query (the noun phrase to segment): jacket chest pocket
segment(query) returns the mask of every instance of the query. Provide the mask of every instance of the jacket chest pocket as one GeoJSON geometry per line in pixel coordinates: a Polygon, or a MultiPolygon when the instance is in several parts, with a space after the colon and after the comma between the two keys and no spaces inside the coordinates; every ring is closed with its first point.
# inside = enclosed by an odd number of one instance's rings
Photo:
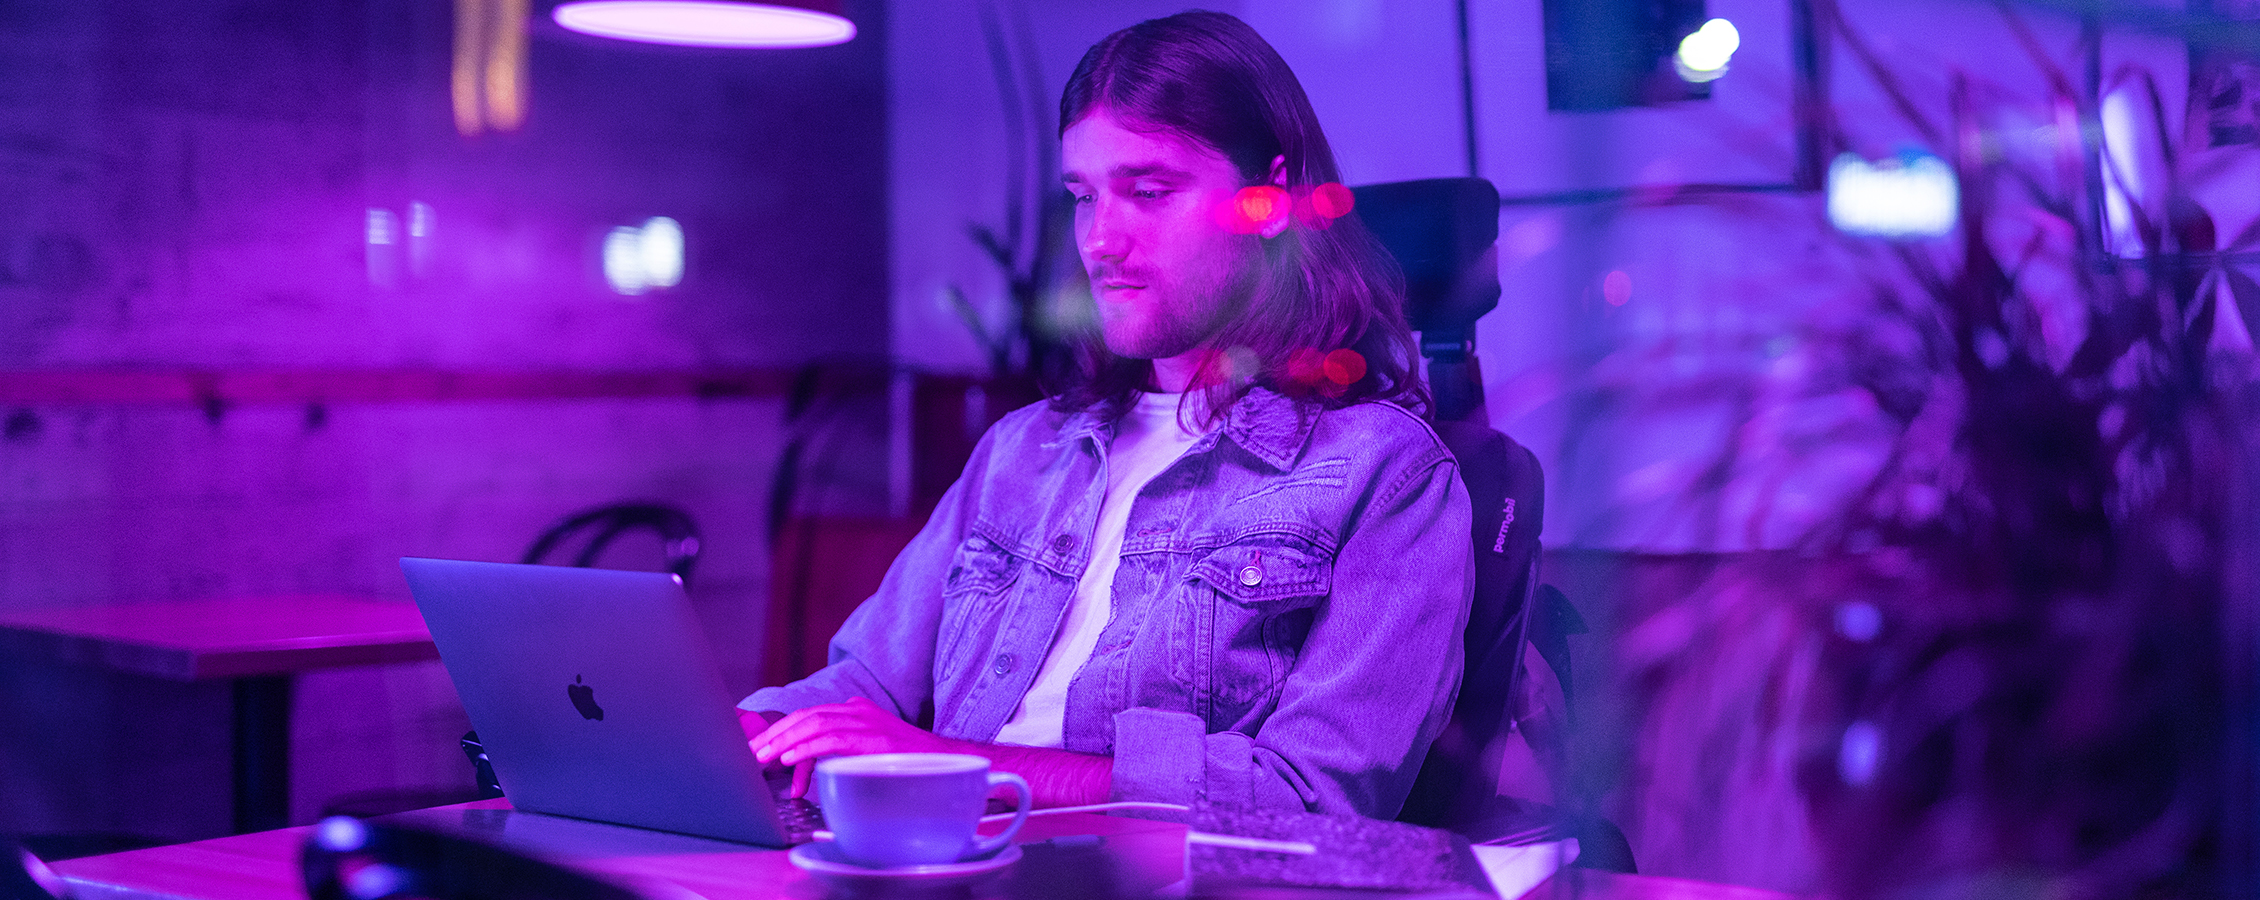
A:
{"type": "Polygon", "coordinates": [[[961,652],[978,652],[989,643],[981,640],[966,641],[970,633],[986,630],[993,632],[1005,597],[1020,576],[1026,563],[986,537],[972,535],[956,549],[942,592],[943,612],[938,635],[937,672],[966,670],[966,662],[955,657],[961,652]]]}
{"type": "Polygon", "coordinates": [[[1212,723],[1237,721],[1251,712],[1265,713],[1297,658],[1318,606],[1331,593],[1332,558],[1300,539],[1282,535],[1259,535],[1209,553],[1193,564],[1179,624],[1182,636],[1177,675],[1212,723]]]}

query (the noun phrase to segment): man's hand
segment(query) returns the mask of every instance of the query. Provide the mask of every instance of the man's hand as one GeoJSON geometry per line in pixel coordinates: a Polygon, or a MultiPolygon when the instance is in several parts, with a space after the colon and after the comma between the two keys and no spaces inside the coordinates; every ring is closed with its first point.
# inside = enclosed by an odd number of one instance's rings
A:
{"type": "Polygon", "coordinates": [[[945,739],[903,721],[866,698],[854,697],[844,702],[808,707],[786,715],[750,742],[759,760],[792,765],[822,757],[897,752],[979,753],[977,744],[945,739]]]}
{"type": "Polygon", "coordinates": [[[750,736],[749,745],[763,764],[792,766],[794,773],[790,797],[805,797],[816,760],[823,757],[889,752],[939,752],[972,754],[990,759],[993,769],[1021,774],[1030,783],[1037,807],[1105,802],[1111,789],[1111,758],[1051,749],[980,744],[944,738],[906,723],[863,697],[836,703],[810,707],[790,713],[740,711],[741,725],[750,736]]]}
{"type": "Polygon", "coordinates": [[[982,754],[980,745],[945,739],[909,724],[865,698],[857,697],[844,702],[814,706],[781,716],[748,742],[761,763],[791,766],[795,771],[789,796],[800,797],[806,794],[814,762],[823,757],[895,752],[933,752],[982,754]]]}

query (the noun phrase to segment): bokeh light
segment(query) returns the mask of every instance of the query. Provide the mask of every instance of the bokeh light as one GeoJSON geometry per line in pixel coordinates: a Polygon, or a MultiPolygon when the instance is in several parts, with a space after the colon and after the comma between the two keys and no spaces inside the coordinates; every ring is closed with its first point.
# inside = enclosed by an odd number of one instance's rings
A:
{"type": "Polygon", "coordinates": [[[1219,226],[1234,234],[1256,234],[1287,216],[1291,208],[1291,199],[1285,190],[1270,185],[1258,185],[1242,188],[1214,211],[1219,226]]]}
{"type": "Polygon", "coordinates": [[[1841,739],[1838,757],[1839,776],[1845,784],[1856,787],[1864,786],[1872,781],[1882,756],[1882,733],[1872,722],[1861,720],[1852,723],[1847,727],[1841,739]]]}
{"type": "Polygon", "coordinates": [[[1325,355],[1322,365],[1323,374],[1326,380],[1336,385],[1344,387],[1354,384],[1363,378],[1367,371],[1367,364],[1362,355],[1348,348],[1340,348],[1325,355]]]}
{"type": "Polygon", "coordinates": [[[802,9],[747,2],[699,2],[695,0],[587,0],[562,4],[555,9],[552,19],[567,29],[593,35],[641,42],[711,47],[770,48],[826,46],[846,42],[857,34],[854,24],[843,17],[802,9]]]}
{"type": "Polygon", "coordinates": [[[639,296],[651,290],[668,288],[679,284],[684,272],[684,234],[678,222],[666,217],[654,217],[641,226],[623,226],[614,228],[607,234],[602,251],[604,273],[608,284],[615,292],[624,296],[639,296]]]}
{"type": "Polygon", "coordinates": [[[314,840],[321,848],[335,852],[351,852],[360,850],[368,844],[370,833],[367,825],[360,820],[344,816],[334,816],[321,820],[316,826],[314,840]]]}
{"type": "Polygon", "coordinates": [[[1700,29],[1681,40],[1675,59],[1675,68],[1684,80],[1695,83],[1707,82],[1716,79],[1725,73],[1732,56],[1739,49],[1740,39],[1738,29],[1726,19],[1714,18],[1705,23],[1700,29]]]}
{"type": "Polygon", "coordinates": [[[1827,209],[1831,224],[1848,233],[1897,238],[1933,237],[1948,234],[1955,225],[1959,207],[1958,181],[1951,167],[1936,156],[1918,151],[1909,152],[1872,164],[1851,153],[1840,154],[1830,166],[1827,190],[1827,209]]]}
{"type": "Polygon", "coordinates": [[[388,208],[369,207],[365,215],[365,273],[371,285],[381,288],[390,288],[398,285],[400,278],[400,266],[398,245],[400,241],[401,224],[396,213],[388,208]]]}
{"type": "Polygon", "coordinates": [[[1353,209],[1355,201],[1354,194],[1350,189],[1336,182],[1328,182],[1314,187],[1306,191],[1299,189],[1294,198],[1294,211],[1296,218],[1306,226],[1316,229],[1324,229],[1353,209]]]}
{"type": "Polygon", "coordinates": [[[666,288],[679,284],[684,269],[684,236],[679,224],[670,218],[656,217],[647,221],[641,230],[640,248],[646,278],[653,287],[666,288]]]}
{"type": "Polygon", "coordinates": [[[1622,306],[1628,302],[1632,294],[1632,282],[1629,274],[1621,270],[1615,270],[1608,273],[1603,280],[1603,293],[1605,301],[1613,306],[1622,306]]]}
{"type": "Polygon", "coordinates": [[[450,92],[457,132],[468,138],[489,130],[512,131],[525,122],[529,73],[527,21],[530,15],[530,0],[455,0],[450,92]]]}

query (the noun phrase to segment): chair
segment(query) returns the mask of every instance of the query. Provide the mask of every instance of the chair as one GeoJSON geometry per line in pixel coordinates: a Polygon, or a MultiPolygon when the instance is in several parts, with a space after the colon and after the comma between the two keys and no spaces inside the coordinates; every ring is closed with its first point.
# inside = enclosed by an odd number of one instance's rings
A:
{"type": "MultiPolygon", "coordinates": [[[[1536,645],[1567,696],[1571,685],[1566,636],[1584,630],[1574,609],[1557,589],[1539,587],[1539,540],[1544,504],[1543,472],[1534,454],[1487,424],[1479,366],[1473,355],[1475,321],[1495,307],[1501,294],[1495,263],[1499,200],[1495,187],[1481,178],[1444,178],[1355,187],[1355,212],[1398,261],[1406,276],[1408,319],[1427,361],[1436,430],[1457,459],[1472,505],[1476,587],[1464,640],[1466,671],[1450,720],[1424,761],[1400,820],[1459,831],[1478,842],[1548,833],[1580,838],[1580,864],[1629,872],[1633,867],[1629,846],[1613,824],[1499,796],[1501,754],[1519,730],[1516,711],[1523,688],[1524,647],[1536,645]]],[[[1557,737],[1523,735],[1539,758],[1561,760],[1566,754],[1557,737]]],[[[1561,772],[1549,772],[1549,780],[1560,786],[1561,772]]]]}
{"type": "MultiPolygon", "coordinates": [[[[633,530],[649,530],[659,537],[664,561],[662,569],[676,575],[688,587],[702,545],[694,519],[676,507],[654,502],[627,502],[601,506],[569,515],[542,531],[521,561],[526,564],[541,564],[554,553],[571,558],[573,567],[595,566],[614,539],[633,530]],[[578,554],[566,552],[577,546],[578,554]]],[[[462,736],[458,744],[473,769],[475,788],[388,789],[350,793],[336,798],[324,806],[323,816],[371,817],[395,812],[505,796],[475,730],[462,736]]]]}
{"type": "Polygon", "coordinates": [[[665,562],[663,569],[680,577],[687,588],[700,550],[700,540],[696,525],[687,513],[669,505],[647,502],[631,502],[601,506],[569,516],[546,529],[530,548],[521,562],[529,564],[542,564],[553,552],[580,543],[581,549],[570,565],[578,567],[593,567],[612,540],[626,532],[637,529],[650,529],[661,539],[665,562]]]}

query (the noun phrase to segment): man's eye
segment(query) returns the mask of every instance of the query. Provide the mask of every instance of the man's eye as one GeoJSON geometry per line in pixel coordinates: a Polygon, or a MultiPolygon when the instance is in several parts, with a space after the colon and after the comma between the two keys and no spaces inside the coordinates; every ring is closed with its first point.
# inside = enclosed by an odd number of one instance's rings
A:
{"type": "Polygon", "coordinates": [[[1131,191],[1133,197],[1144,200],[1158,200],[1172,192],[1165,188],[1136,188],[1131,191]]]}
{"type": "Polygon", "coordinates": [[[1080,205],[1089,203],[1093,201],[1095,194],[1071,192],[1069,199],[1072,204],[1080,205]]]}

